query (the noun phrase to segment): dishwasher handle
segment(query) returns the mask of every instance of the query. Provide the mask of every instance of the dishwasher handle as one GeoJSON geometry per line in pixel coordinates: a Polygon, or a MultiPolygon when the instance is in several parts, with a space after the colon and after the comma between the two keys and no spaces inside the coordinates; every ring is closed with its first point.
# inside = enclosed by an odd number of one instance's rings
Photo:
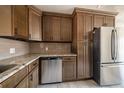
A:
{"type": "Polygon", "coordinates": [[[63,58],[57,57],[45,57],[41,59],[44,60],[58,60],[63,58]]]}

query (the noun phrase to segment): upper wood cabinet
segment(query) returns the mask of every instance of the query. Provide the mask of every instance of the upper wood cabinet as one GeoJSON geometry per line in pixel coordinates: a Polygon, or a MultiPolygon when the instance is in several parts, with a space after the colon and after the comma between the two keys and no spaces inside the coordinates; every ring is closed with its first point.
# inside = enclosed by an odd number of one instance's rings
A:
{"type": "Polygon", "coordinates": [[[19,5],[15,5],[17,6],[12,6],[13,8],[13,17],[14,23],[13,24],[14,28],[13,26],[14,32],[14,36],[22,38],[28,38],[28,34],[27,23],[27,17],[28,17],[27,13],[28,11],[27,6],[19,5]]]}
{"type": "Polygon", "coordinates": [[[115,26],[115,17],[114,16],[110,16],[100,15],[94,15],[94,27],[106,26],[113,27],[115,26]]]}
{"type": "Polygon", "coordinates": [[[43,41],[50,41],[65,42],[71,42],[72,40],[72,19],[70,17],[66,17],[51,15],[43,15],[43,41]]]}
{"type": "Polygon", "coordinates": [[[54,41],[59,41],[60,39],[60,30],[61,32],[60,26],[61,18],[59,17],[52,17],[52,22],[51,20],[52,23],[51,24],[52,28],[51,26],[52,30],[51,28],[52,34],[51,40],[54,41]]]}
{"type": "Polygon", "coordinates": [[[63,18],[65,17],[61,18],[61,26],[60,39],[62,41],[72,41],[72,19],[70,18],[63,18]]]}
{"type": "Polygon", "coordinates": [[[43,16],[43,41],[52,41],[52,35],[53,33],[51,24],[52,26],[51,22],[52,24],[52,17],[48,16],[43,16]]]}
{"type": "Polygon", "coordinates": [[[102,15],[94,15],[94,27],[99,27],[104,25],[105,17],[102,15]]]}
{"type": "Polygon", "coordinates": [[[41,11],[34,9],[36,8],[30,7],[29,8],[29,40],[41,41],[42,40],[42,36],[41,25],[42,25],[41,22],[42,24],[41,19],[41,11]]]}
{"type": "Polygon", "coordinates": [[[110,27],[114,27],[115,25],[115,17],[113,16],[105,16],[105,21],[106,25],[110,27]]]}
{"type": "Polygon", "coordinates": [[[27,22],[28,22],[27,19],[28,15],[27,14],[28,10],[27,6],[23,5],[16,5],[12,6],[8,5],[9,6],[5,5],[1,5],[3,6],[0,6],[0,13],[1,11],[0,20],[1,20],[0,23],[0,28],[1,28],[0,32],[0,36],[11,37],[13,37],[23,39],[28,39],[28,35],[27,22]]]}

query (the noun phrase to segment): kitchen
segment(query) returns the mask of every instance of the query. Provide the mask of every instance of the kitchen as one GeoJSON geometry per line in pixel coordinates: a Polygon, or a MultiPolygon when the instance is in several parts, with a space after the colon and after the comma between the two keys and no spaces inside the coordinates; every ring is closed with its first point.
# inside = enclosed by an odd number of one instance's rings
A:
{"type": "MultiPolygon", "coordinates": [[[[111,60],[112,61],[114,65],[116,61],[116,55],[117,49],[116,45],[119,45],[121,46],[121,51],[123,51],[123,43],[122,45],[123,40],[118,44],[114,41],[117,41],[116,30],[119,32],[123,31],[123,20],[121,19],[124,15],[122,10],[124,6],[109,6],[111,5],[101,6],[97,5],[91,6],[76,6],[70,5],[66,6],[55,6],[45,5],[47,6],[39,5],[21,5],[23,6],[15,5],[0,5],[0,50],[0,88],[33,88],[56,87],[54,88],[61,87],[94,87],[103,87],[101,86],[108,87],[124,87],[119,85],[123,82],[121,81],[119,82],[120,78],[120,74],[119,74],[117,78],[114,74],[111,75],[114,79],[107,77],[100,79],[105,76],[102,74],[108,75],[102,70],[101,72],[101,68],[105,62],[97,61],[102,57],[104,60],[104,56],[99,56],[103,54],[111,57],[112,55],[112,59],[106,64],[110,64],[111,60]],[[96,32],[105,32],[103,37],[105,41],[100,41],[100,43],[97,43],[97,40],[102,40],[102,36],[96,32]],[[109,52],[107,54],[101,51],[102,49],[109,52]],[[105,47],[99,47],[101,42],[105,47]],[[106,30],[107,31],[112,33],[107,34],[106,30]],[[121,29],[114,29],[118,27],[121,29]],[[105,38],[106,35],[110,35],[105,38]],[[116,80],[118,82],[112,82],[116,80]],[[117,9],[116,11],[113,9],[117,9]]],[[[121,72],[123,74],[123,70],[116,70],[115,72],[119,73],[121,72]]],[[[118,55],[123,57],[123,53],[118,55]]],[[[120,35],[124,33],[118,34],[120,35]]],[[[122,61],[123,64],[123,58],[122,61]]]]}

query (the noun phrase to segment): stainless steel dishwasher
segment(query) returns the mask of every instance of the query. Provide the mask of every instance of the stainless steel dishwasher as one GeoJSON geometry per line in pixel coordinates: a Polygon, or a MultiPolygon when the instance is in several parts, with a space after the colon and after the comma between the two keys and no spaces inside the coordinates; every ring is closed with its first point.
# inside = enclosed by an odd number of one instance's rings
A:
{"type": "Polygon", "coordinates": [[[49,57],[47,58],[42,58],[41,69],[41,84],[52,83],[58,82],[62,82],[62,59],[58,57],[49,57]]]}

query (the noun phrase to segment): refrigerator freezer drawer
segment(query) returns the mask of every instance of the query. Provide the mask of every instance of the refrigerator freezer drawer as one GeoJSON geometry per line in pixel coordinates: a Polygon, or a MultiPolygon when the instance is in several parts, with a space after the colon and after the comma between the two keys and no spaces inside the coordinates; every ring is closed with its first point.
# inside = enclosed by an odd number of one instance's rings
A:
{"type": "Polygon", "coordinates": [[[101,66],[100,71],[100,85],[109,85],[120,84],[124,82],[124,65],[107,65],[109,66],[105,65],[107,66],[101,66]]]}

